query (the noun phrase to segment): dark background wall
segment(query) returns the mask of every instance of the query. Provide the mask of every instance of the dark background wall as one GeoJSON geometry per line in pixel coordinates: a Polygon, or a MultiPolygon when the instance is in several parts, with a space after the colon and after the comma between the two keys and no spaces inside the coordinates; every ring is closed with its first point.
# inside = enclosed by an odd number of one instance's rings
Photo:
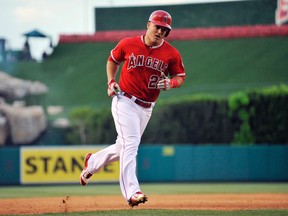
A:
{"type": "Polygon", "coordinates": [[[155,10],[162,9],[170,13],[173,19],[172,27],[177,28],[209,27],[216,26],[246,25],[265,24],[275,24],[275,12],[277,5],[277,0],[246,0],[244,1],[209,3],[178,5],[155,6],[139,7],[124,7],[102,8],[95,8],[95,28],[97,31],[142,29],[146,28],[146,23],[148,20],[150,14],[155,10]]]}

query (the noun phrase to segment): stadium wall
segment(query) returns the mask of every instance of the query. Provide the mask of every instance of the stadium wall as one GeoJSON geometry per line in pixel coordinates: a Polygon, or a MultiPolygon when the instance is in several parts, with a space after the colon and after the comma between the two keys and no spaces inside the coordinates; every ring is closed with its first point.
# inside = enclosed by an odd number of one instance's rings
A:
{"type": "MultiPolygon", "coordinates": [[[[281,26],[271,25],[257,25],[253,26],[237,26],[205,28],[196,28],[178,29],[172,30],[167,40],[169,41],[176,40],[189,40],[222,39],[245,38],[268,37],[276,37],[274,36],[284,37],[288,35],[288,25],[281,26]]],[[[131,30],[127,31],[108,31],[98,32],[94,34],[70,34],[68,35],[62,34],[59,39],[59,43],[74,43],[97,42],[117,42],[126,37],[128,37],[145,34],[145,30],[131,30]]]]}
{"type": "MultiPolygon", "coordinates": [[[[167,146],[159,145],[147,145],[139,147],[137,168],[139,181],[144,182],[191,182],[195,181],[216,182],[225,182],[238,181],[251,182],[255,181],[262,182],[273,181],[281,182],[288,181],[288,146],[269,145],[265,146],[207,146],[171,145],[167,146]]],[[[37,184],[78,183],[84,157],[87,152],[95,152],[106,146],[100,145],[91,145],[87,146],[51,146],[0,148],[0,185],[37,184]]],[[[119,174],[119,164],[116,162],[103,168],[97,175],[93,176],[93,182],[117,182],[119,174]]]]}
{"type": "Polygon", "coordinates": [[[130,7],[119,7],[95,8],[95,33],[82,35],[78,34],[68,35],[60,34],[60,43],[104,42],[117,42],[125,37],[140,35],[145,33],[147,17],[152,11],[160,9],[167,10],[171,15],[173,19],[173,29],[167,39],[172,40],[216,39],[225,39],[238,38],[257,37],[284,36],[288,36],[288,25],[276,26],[275,23],[277,4],[277,0],[245,0],[243,1],[187,4],[169,5],[130,7]]]}
{"type": "Polygon", "coordinates": [[[145,29],[148,18],[152,11],[161,9],[169,12],[173,19],[172,28],[187,28],[210,27],[239,26],[250,25],[266,25],[275,23],[275,12],[277,5],[277,0],[246,0],[244,1],[221,2],[211,3],[205,3],[169,5],[148,6],[134,7],[119,7],[95,8],[95,31],[124,30],[130,30],[145,29]]]}
{"type": "Polygon", "coordinates": [[[141,181],[155,182],[170,181],[178,181],[182,182],[189,181],[196,181],[215,182],[219,181],[228,182],[235,181],[233,182],[270,181],[288,181],[288,146],[224,146],[174,146],[161,146],[155,147],[154,145],[149,147],[141,147],[138,162],[138,176],[141,181]]]}

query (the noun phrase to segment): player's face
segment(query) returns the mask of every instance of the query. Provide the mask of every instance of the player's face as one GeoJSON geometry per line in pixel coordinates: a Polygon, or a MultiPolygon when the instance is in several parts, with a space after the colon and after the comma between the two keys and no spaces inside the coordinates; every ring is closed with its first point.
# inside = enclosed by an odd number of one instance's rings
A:
{"type": "Polygon", "coordinates": [[[145,40],[146,38],[145,43],[149,46],[155,46],[160,45],[165,35],[168,30],[166,27],[159,26],[154,24],[150,22],[148,22],[147,26],[147,30],[145,40]]]}

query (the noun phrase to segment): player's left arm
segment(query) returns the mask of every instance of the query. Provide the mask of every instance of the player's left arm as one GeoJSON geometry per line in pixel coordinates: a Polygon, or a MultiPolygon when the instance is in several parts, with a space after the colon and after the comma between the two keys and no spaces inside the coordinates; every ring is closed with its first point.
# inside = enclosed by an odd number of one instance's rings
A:
{"type": "Polygon", "coordinates": [[[181,55],[177,52],[176,56],[171,63],[171,67],[169,69],[170,72],[169,73],[170,78],[168,78],[163,72],[161,76],[161,78],[158,82],[157,84],[157,88],[161,90],[168,90],[172,88],[178,88],[182,86],[185,80],[186,74],[185,76],[185,71],[184,66],[181,55]]]}
{"type": "Polygon", "coordinates": [[[172,78],[170,78],[166,77],[162,79],[161,78],[157,84],[157,88],[161,90],[165,90],[165,91],[170,89],[173,88],[177,88],[181,87],[184,82],[185,78],[185,76],[176,76],[172,78]]]}
{"type": "Polygon", "coordinates": [[[183,76],[177,76],[170,79],[172,87],[170,88],[178,88],[182,86],[185,80],[185,75],[183,76]]]}

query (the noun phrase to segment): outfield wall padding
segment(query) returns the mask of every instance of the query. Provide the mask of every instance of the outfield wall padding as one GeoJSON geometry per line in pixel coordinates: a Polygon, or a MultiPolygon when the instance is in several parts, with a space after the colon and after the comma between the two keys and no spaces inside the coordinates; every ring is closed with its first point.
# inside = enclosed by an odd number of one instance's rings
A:
{"type": "MultiPolygon", "coordinates": [[[[205,146],[185,145],[148,145],[140,146],[137,161],[137,174],[140,182],[243,182],[288,182],[288,146],[279,145],[255,146],[230,146],[226,145],[218,146],[209,145],[205,146]]],[[[80,167],[86,152],[96,149],[99,150],[105,146],[88,145],[90,146],[59,146],[59,153],[55,154],[58,146],[20,147],[9,148],[5,147],[0,148],[0,185],[37,184],[71,183],[79,184],[79,175],[81,171],[80,167]],[[52,175],[57,175],[60,181],[55,180],[52,175]],[[46,176],[50,172],[51,176],[46,176]],[[42,173],[43,170],[48,173],[42,173]],[[29,154],[27,155],[23,150],[29,154]]],[[[118,181],[117,167],[109,166],[97,175],[104,178],[97,180],[97,176],[93,177],[94,182],[106,180],[104,182],[118,181]]]]}
{"type": "Polygon", "coordinates": [[[141,147],[139,152],[138,161],[138,176],[140,181],[150,182],[173,181],[207,181],[211,182],[224,181],[288,181],[288,146],[211,146],[176,146],[159,146],[141,147]]]}
{"type": "Polygon", "coordinates": [[[16,185],[20,183],[20,165],[19,148],[15,147],[11,148],[2,148],[4,147],[0,148],[0,171],[1,169],[0,176],[0,185],[5,184],[16,184],[16,185]]]}

